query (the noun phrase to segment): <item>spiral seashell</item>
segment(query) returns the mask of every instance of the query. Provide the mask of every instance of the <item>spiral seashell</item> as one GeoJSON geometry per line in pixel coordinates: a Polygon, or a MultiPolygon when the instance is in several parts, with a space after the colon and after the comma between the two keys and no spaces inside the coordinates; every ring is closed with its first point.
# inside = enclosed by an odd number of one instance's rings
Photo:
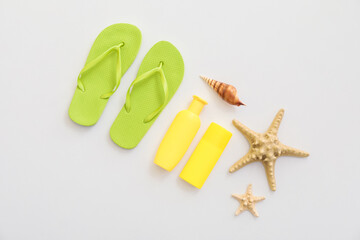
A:
{"type": "Polygon", "coordinates": [[[246,105],[240,101],[238,95],[237,96],[237,91],[235,87],[231,85],[221,82],[215,80],[204,76],[200,76],[211,88],[217,92],[220,97],[228,103],[232,105],[240,106],[241,105],[246,105]]]}

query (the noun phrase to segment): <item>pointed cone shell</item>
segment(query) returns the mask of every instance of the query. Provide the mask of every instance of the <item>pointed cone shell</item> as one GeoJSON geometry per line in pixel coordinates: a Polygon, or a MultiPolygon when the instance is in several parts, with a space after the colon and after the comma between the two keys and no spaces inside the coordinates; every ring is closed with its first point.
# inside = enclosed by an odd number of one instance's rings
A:
{"type": "Polygon", "coordinates": [[[241,105],[246,105],[240,101],[238,95],[237,96],[237,91],[235,87],[231,85],[221,82],[215,80],[204,76],[200,76],[211,88],[217,92],[220,97],[228,103],[232,105],[240,106],[241,105]]]}

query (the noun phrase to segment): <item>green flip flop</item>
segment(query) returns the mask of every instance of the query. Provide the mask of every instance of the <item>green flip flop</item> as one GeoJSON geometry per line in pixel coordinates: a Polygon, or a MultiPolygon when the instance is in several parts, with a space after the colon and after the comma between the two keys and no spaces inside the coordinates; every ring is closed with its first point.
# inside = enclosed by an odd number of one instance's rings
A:
{"type": "Polygon", "coordinates": [[[144,58],[140,67],[136,78],[131,84],[127,92],[126,101],[123,107],[114,122],[110,130],[111,139],[118,145],[123,148],[130,149],[136,147],[151,126],[175,93],[182,81],[184,73],[184,63],[181,55],[174,45],[165,41],[160,41],[151,48],[144,58]]]}
{"type": "Polygon", "coordinates": [[[139,50],[141,42],[141,31],[136,27],[129,24],[115,24],[108,27],[101,32],[96,39],[91,49],[85,64],[78,77],[77,82],[77,86],[68,111],[70,118],[75,122],[81,125],[88,126],[94,125],[100,117],[107,103],[110,96],[116,91],[119,86],[121,78],[133,62],[139,50]]]}

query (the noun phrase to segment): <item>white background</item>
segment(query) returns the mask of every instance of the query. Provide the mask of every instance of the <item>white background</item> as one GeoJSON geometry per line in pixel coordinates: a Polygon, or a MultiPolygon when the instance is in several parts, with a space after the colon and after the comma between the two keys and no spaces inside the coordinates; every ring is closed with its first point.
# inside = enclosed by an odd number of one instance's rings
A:
{"type": "Polygon", "coordinates": [[[360,207],[360,159],[359,154],[360,90],[360,1],[356,0],[196,1],[124,1],[118,0],[96,1],[20,1],[0,0],[0,240],[127,239],[360,239],[359,221],[360,207]],[[158,40],[169,40],[182,52],[186,69],[184,79],[177,93],[137,147],[132,150],[124,150],[113,143],[109,136],[110,126],[124,103],[126,90],[134,78],[144,55],[158,40]],[[108,25],[122,22],[132,23],[142,29],[143,41],[137,58],[123,78],[119,89],[110,100],[99,122],[94,127],[82,127],[69,120],[67,112],[76,84],[76,78],[84,63],[94,39],[108,25]],[[236,118],[257,132],[265,131],[280,108],[285,108],[285,114],[279,133],[280,140],[284,143],[310,152],[310,158],[281,157],[276,164],[277,191],[273,192],[269,189],[262,163],[253,163],[232,174],[228,173],[228,168],[248,151],[248,143],[230,122],[236,118]],[[153,164],[157,147],[176,113],[189,105],[193,93],[209,101],[201,114],[202,126],[184,158],[170,174],[153,164]],[[233,136],[221,158],[202,189],[198,190],[181,180],[178,176],[207,127],[214,121],[231,131],[233,136]],[[225,104],[199,77],[199,73],[235,85],[247,106],[238,108],[225,104]],[[248,211],[234,217],[238,202],[230,197],[232,193],[243,193],[249,183],[253,184],[254,195],[265,196],[266,200],[256,205],[261,217],[255,218],[248,211]]]}

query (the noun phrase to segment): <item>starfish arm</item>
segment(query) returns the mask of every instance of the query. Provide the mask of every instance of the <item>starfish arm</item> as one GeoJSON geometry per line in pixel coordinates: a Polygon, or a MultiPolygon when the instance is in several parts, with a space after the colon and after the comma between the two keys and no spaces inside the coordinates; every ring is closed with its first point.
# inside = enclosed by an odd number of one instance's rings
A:
{"type": "Polygon", "coordinates": [[[253,207],[252,207],[248,209],[254,216],[258,217],[259,215],[256,209],[255,210],[255,206],[253,207]]]}
{"type": "Polygon", "coordinates": [[[283,144],[281,146],[281,156],[290,156],[301,157],[305,157],[309,156],[309,153],[306,152],[298,149],[287,146],[283,144]]]}
{"type": "Polygon", "coordinates": [[[254,196],[254,201],[255,203],[258,202],[265,200],[265,197],[259,196],[254,196]]]}
{"type": "Polygon", "coordinates": [[[246,191],[247,193],[252,195],[252,184],[249,184],[246,191]]]}
{"type": "Polygon", "coordinates": [[[276,183],[274,171],[275,170],[274,165],[275,165],[275,161],[272,161],[268,162],[263,162],[263,163],[267,177],[268,183],[271,190],[274,191],[276,190],[276,183]]]}
{"type": "Polygon", "coordinates": [[[232,198],[233,197],[238,200],[241,200],[243,197],[243,195],[237,194],[232,194],[232,198]]]}
{"type": "Polygon", "coordinates": [[[252,154],[250,150],[247,154],[234,164],[230,167],[229,172],[232,173],[238,170],[244,166],[255,161],[256,161],[256,159],[252,157],[252,154]]]}
{"type": "Polygon", "coordinates": [[[284,109],[280,109],[276,115],[272,123],[268,129],[267,132],[268,133],[272,134],[277,135],[279,127],[283,117],[284,113],[284,109]]]}
{"type": "Polygon", "coordinates": [[[236,217],[238,215],[246,209],[244,208],[241,204],[236,211],[235,213],[236,217]]]}
{"type": "Polygon", "coordinates": [[[241,123],[237,120],[234,119],[233,122],[234,126],[247,138],[249,142],[251,142],[255,140],[257,138],[258,134],[241,123]]]}

